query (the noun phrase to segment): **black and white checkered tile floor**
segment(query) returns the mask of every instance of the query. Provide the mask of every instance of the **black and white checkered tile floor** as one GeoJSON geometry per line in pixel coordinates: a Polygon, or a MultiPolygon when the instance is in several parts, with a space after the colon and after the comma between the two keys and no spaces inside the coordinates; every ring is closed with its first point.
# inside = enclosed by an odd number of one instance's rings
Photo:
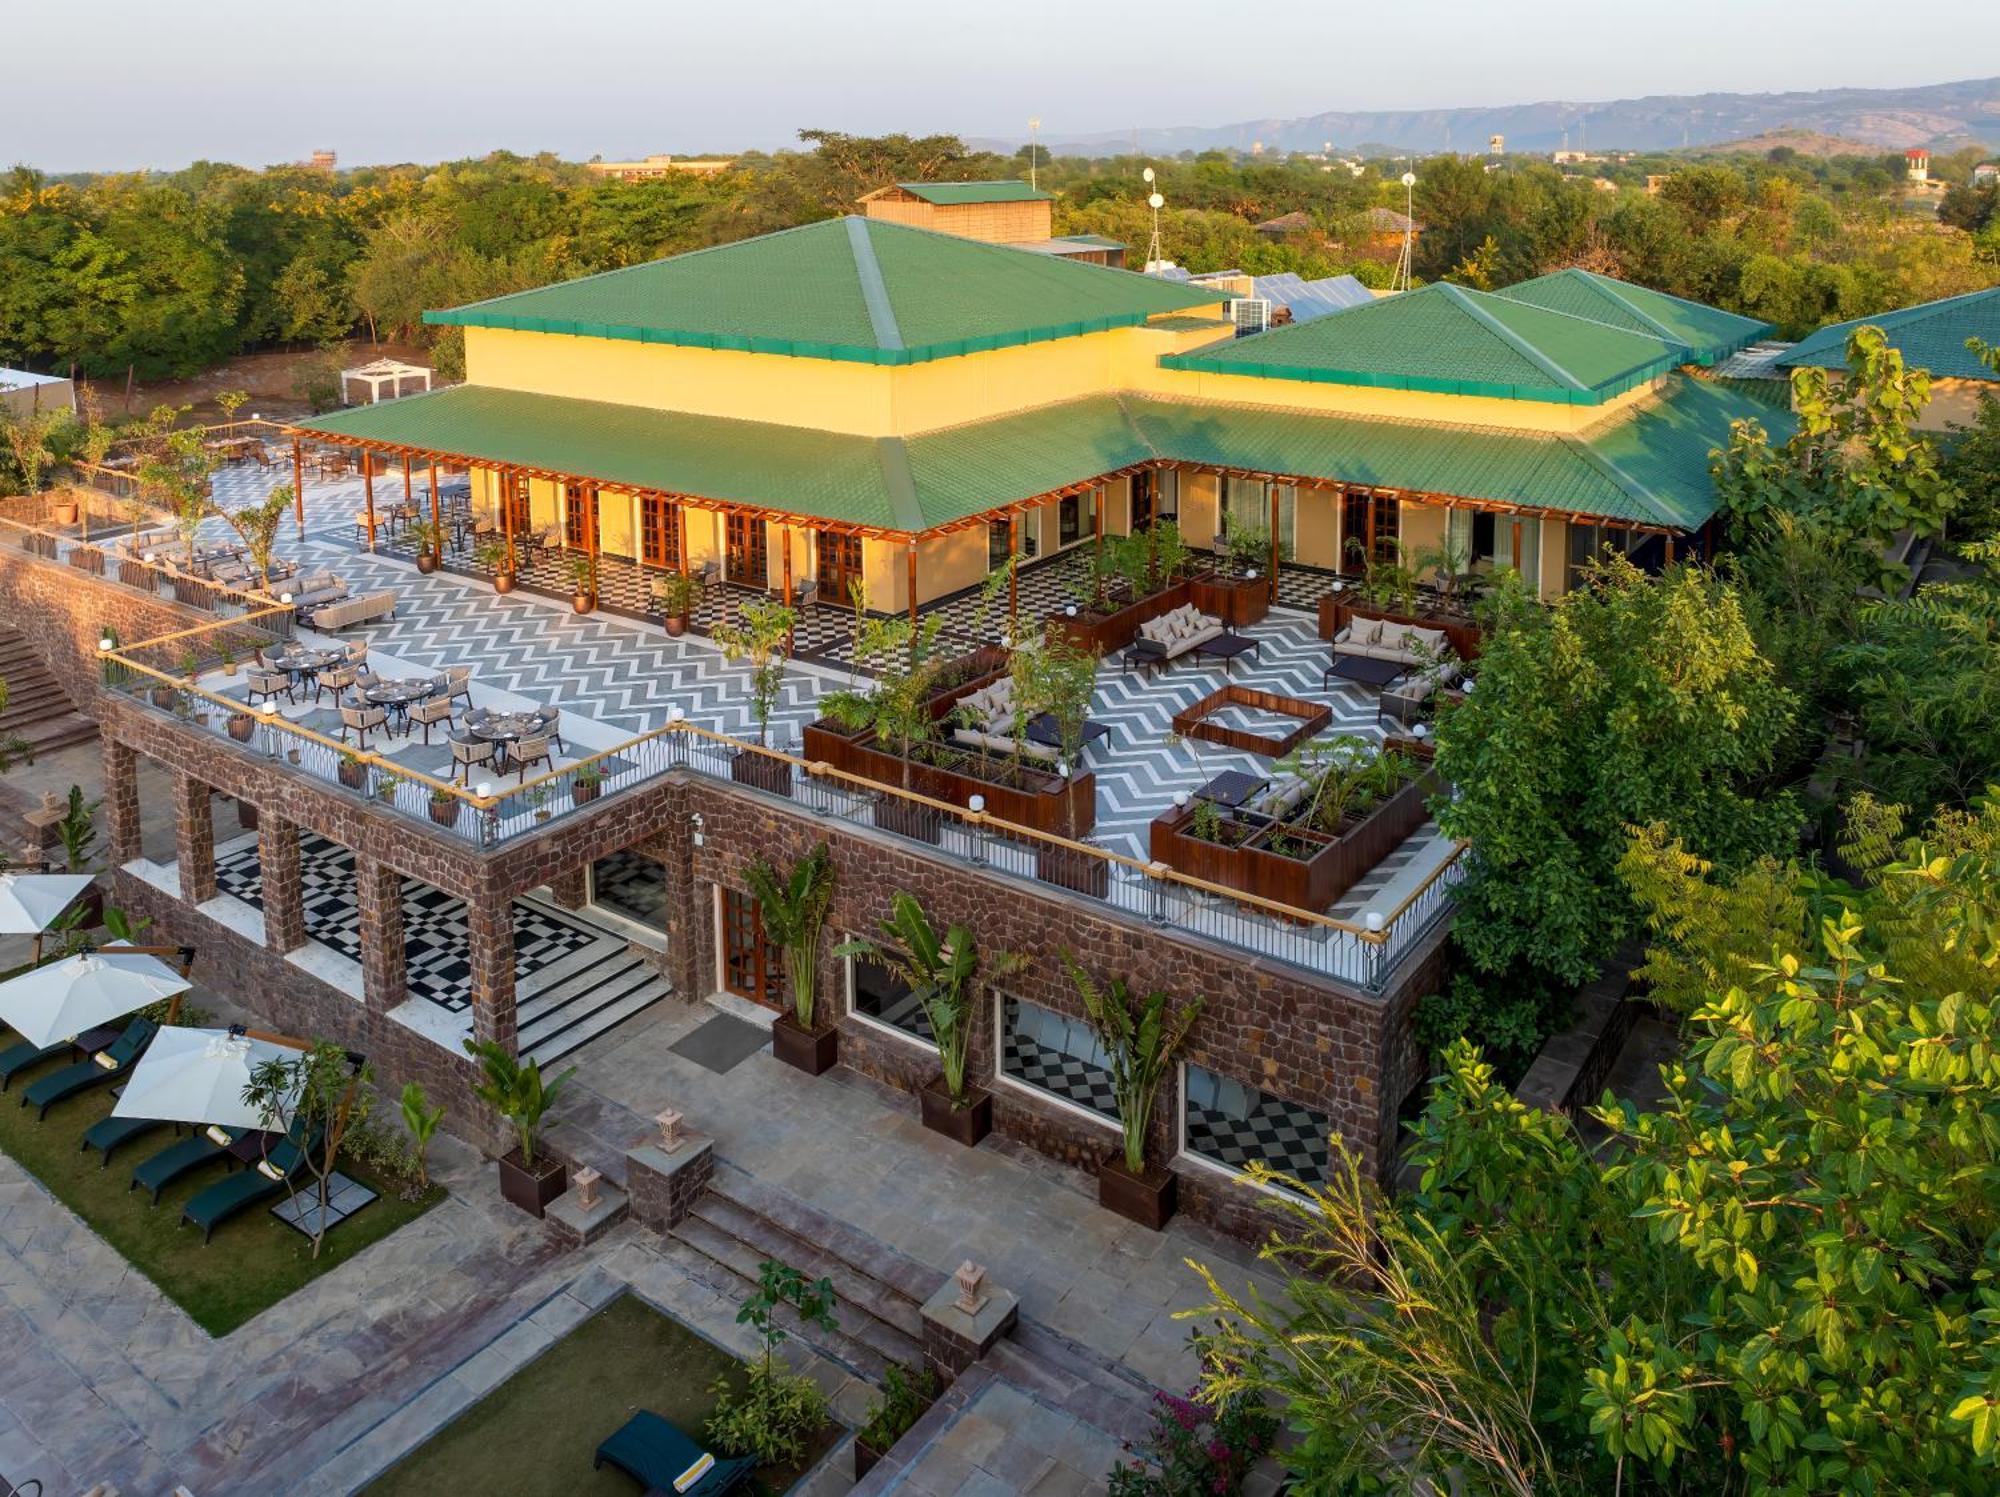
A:
{"type": "MultiPolygon", "coordinates": [[[[414,880],[404,880],[402,891],[408,989],[412,993],[456,1014],[470,1007],[470,983],[465,907],[459,901],[414,880]]],[[[361,949],[352,852],[314,834],[301,837],[301,876],[307,937],[357,962],[361,949]]],[[[536,902],[515,901],[516,983],[588,947],[601,944],[607,952],[623,951],[624,943],[536,902]]],[[[257,838],[252,835],[217,850],[217,885],[224,892],[260,909],[262,904],[257,838]]]]}
{"type": "Polygon", "coordinates": [[[1115,1120],[1118,1115],[1115,1094],[1108,1071],[1042,1045],[1017,1031],[1007,1033],[1001,1056],[1002,1074],[1115,1120]]]}
{"type": "Polygon", "coordinates": [[[1246,1114],[1236,1115],[1202,1107],[1190,1098],[1186,1111],[1186,1148],[1192,1153],[1236,1170],[1256,1161],[1312,1185],[1324,1185],[1331,1176],[1327,1121],[1313,1112],[1259,1092],[1246,1114]]]}

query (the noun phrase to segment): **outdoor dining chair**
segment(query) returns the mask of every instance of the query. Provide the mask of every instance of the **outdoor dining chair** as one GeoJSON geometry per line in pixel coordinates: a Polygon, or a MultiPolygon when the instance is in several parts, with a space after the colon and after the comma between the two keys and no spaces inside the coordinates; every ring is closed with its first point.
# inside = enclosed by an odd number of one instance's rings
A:
{"type": "Polygon", "coordinates": [[[553,770],[553,759],[549,736],[538,736],[519,740],[514,747],[510,756],[519,773],[518,783],[524,783],[529,765],[540,763],[553,770]]]}
{"type": "Polygon", "coordinates": [[[429,733],[433,725],[443,724],[449,727],[453,719],[453,709],[450,697],[436,696],[411,705],[407,714],[408,724],[423,726],[423,744],[429,745],[429,733]]]}
{"type": "Polygon", "coordinates": [[[340,711],[343,741],[351,728],[356,734],[358,747],[365,751],[367,747],[367,732],[372,731],[386,731],[386,711],[383,707],[365,703],[358,706],[341,706],[340,711]]]}
{"type": "Polygon", "coordinates": [[[247,700],[252,705],[260,699],[270,700],[282,695],[288,703],[295,700],[291,679],[287,672],[271,669],[260,669],[252,672],[248,679],[247,700]]]}
{"type": "Polygon", "coordinates": [[[453,766],[453,778],[463,784],[470,784],[470,771],[475,766],[491,766],[494,759],[494,744],[490,740],[452,738],[450,742],[453,766]]]}
{"type": "Polygon", "coordinates": [[[325,693],[331,690],[335,707],[340,707],[343,693],[356,685],[356,670],[352,664],[322,670],[317,674],[314,700],[316,704],[325,693]]]}
{"type": "Polygon", "coordinates": [[[445,670],[445,680],[447,684],[446,695],[450,700],[464,699],[469,709],[471,702],[469,682],[472,671],[471,666],[451,666],[445,670]]]}

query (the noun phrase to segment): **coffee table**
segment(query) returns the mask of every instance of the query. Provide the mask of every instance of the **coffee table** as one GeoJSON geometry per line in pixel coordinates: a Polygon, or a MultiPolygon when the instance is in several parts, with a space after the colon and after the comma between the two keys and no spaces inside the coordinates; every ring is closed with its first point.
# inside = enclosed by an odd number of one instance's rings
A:
{"type": "Polygon", "coordinates": [[[1159,669],[1167,663],[1166,647],[1154,640],[1137,638],[1127,647],[1122,658],[1121,671],[1130,671],[1136,663],[1144,673],[1156,675],[1159,669]]]}
{"type": "Polygon", "coordinates": [[[1226,675],[1229,671],[1235,658],[1243,654],[1255,652],[1261,660],[1260,641],[1239,634],[1226,633],[1202,642],[1195,647],[1195,652],[1202,657],[1222,660],[1226,675]]]}
{"type": "MultiPolygon", "coordinates": [[[[1053,714],[1043,713],[1030,720],[1025,727],[1025,735],[1029,741],[1046,747],[1061,748],[1061,741],[1053,714]]],[[[1086,747],[1091,743],[1107,735],[1110,731],[1107,724],[1087,720],[1081,730],[1080,739],[1081,745],[1086,747]]]]}
{"type": "Polygon", "coordinates": [[[1208,801],[1234,810],[1270,783],[1266,778],[1240,771],[1231,770],[1218,775],[1194,792],[1195,799],[1208,801]]]}
{"type": "Polygon", "coordinates": [[[1341,679],[1362,685],[1380,688],[1387,686],[1406,673],[1409,668],[1403,663],[1356,655],[1338,655],[1323,672],[1322,685],[1332,679],[1341,679]]]}

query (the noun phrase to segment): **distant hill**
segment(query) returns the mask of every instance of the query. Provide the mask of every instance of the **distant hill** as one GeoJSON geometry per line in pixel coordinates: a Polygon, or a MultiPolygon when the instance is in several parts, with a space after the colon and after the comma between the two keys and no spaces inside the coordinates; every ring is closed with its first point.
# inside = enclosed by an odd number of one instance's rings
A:
{"type": "Polygon", "coordinates": [[[1824,158],[1846,155],[1866,155],[1880,153],[1884,148],[1876,143],[1829,135],[1802,129],[1779,129],[1765,132],[1757,136],[1693,148],[1697,154],[1713,155],[1734,154],[1762,155],[1781,147],[1789,148],[1801,156],[1824,158]]]}
{"type": "MultiPolygon", "coordinates": [[[[1491,107],[1406,111],[1332,112],[1299,118],[1254,120],[1212,127],[1184,126],[1138,130],[1140,149],[1161,154],[1216,148],[1247,150],[1260,141],[1267,151],[1317,151],[1327,142],[1350,152],[1368,142],[1399,152],[1484,151],[1489,135],[1504,135],[1509,151],[1549,151],[1562,148],[1665,150],[1753,139],[1777,131],[1802,131],[1856,143],[1867,150],[1957,146],[1976,140],[2000,143],[2000,77],[1893,89],[1838,89],[1766,94],[1715,93],[1586,103],[1553,101],[1491,107]]],[[[1101,155],[1130,150],[1134,132],[1125,130],[1052,139],[1045,143],[1059,154],[1101,155]]],[[[989,143],[1011,151],[1019,141],[989,143]]]]}

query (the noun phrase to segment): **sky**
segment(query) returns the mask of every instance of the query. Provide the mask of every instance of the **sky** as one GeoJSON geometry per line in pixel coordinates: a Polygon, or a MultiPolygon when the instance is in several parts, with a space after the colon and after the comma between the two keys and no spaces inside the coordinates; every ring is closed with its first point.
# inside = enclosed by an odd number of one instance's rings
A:
{"type": "Polygon", "coordinates": [[[9,106],[0,118],[0,159],[54,171],[177,166],[202,158],[260,166],[334,148],[345,165],[547,150],[575,159],[782,147],[809,125],[859,133],[943,131],[1022,142],[1035,115],[1046,139],[1347,110],[1457,107],[1559,99],[1588,102],[1648,94],[1904,86],[2000,73],[2000,0],[1930,0],[1911,26],[1878,0],[1485,0],[1405,0],[1363,7],[1348,0],[1152,0],[1145,5],[1087,0],[736,0],[730,4],[626,0],[267,0],[257,7],[206,0],[91,0],[91,4],[17,4],[5,22],[9,106]]]}

